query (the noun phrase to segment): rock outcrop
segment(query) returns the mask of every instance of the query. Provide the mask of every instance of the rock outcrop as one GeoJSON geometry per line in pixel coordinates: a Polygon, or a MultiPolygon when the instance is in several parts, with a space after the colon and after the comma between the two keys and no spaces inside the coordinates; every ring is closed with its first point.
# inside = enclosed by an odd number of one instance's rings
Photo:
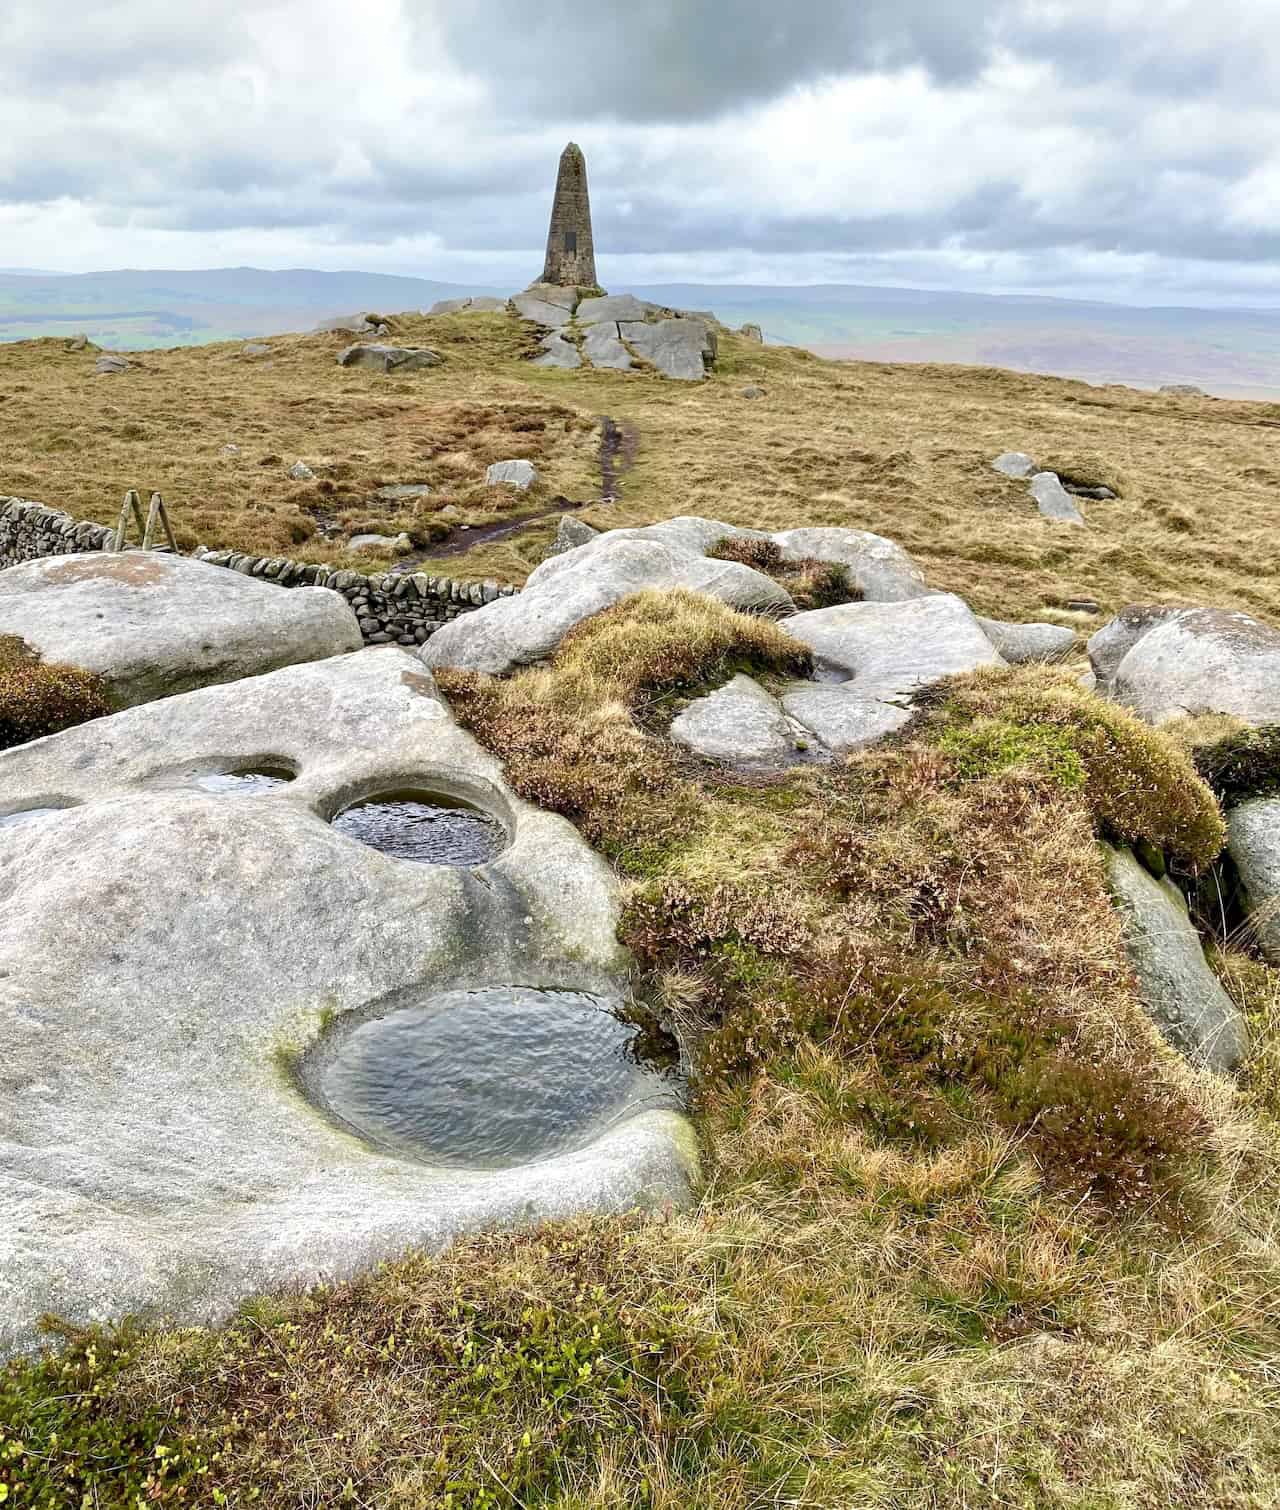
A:
{"type": "Polygon", "coordinates": [[[355,368],[384,373],[404,373],[422,370],[440,365],[443,359],[439,354],[427,348],[398,347],[378,344],[355,344],[345,349],[337,358],[338,364],[345,368],[355,368]]]}
{"type": "Polygon", "coordinates": [[[251,677],[297,663],[322,659],[361,648],[358,620],[340,595],[325,588],[303,587],[287,590],[196,560],[152,552],[63,555],[21,564],[0,572],[0,635],[16,635],[47,661],[70,664],[101,676],[118,705],[130,706],[206,686],[251,677]]]}
{"type": "Polygon", "coordinates": [[[307,1099],[291,1067],[357,1014],[376,1015],[428,983],[434,993],[510,985],[614,993],[627,966],[615,940],[615,878],[566,820],[521,803],[505,785],[499,763],[456,726],[417,658],[391,647],[286,670],[133,710],[0,754],[0,975],[5,1061],[0,1121],[0,1355],[37,1345],[40,1316],[52,1312],[78,1324],[107,1323],[128,1313],[201,1324],[223,1318],[247,1295],[343,1278],[413,1246],[440,1248],[461,1231],[686,1199],[697,1159],[686,1121],[673,1110],[646,1110],[598,1135],[578,1151],[503,1170],[444,1169],[380,1152],[307,1099]],[[334,810],[363,795],[419,782],[473,803],[497,820],[509,846],[478,870],[392,859],[329,825],[334,810]],[[209,776],[265,761],[296,771],[295,781],[259,795],[214,794],[209,776]]]}
{"type": "Polygon", "coordinates": [[[1257,798],[1241,804],[1228,813],[1229,852],[1238,872],[1249,908],[1251,928],[1263,955],[1274,964],[1280,965],[1280,798],[1257,798]]]}
{"type": "Polygon", "coordinates": [[[1280,632],[1247,614],[1220,609],[1132,605],[1089,639],[1088,650],[1099,691],[1128,707],[1152,724],[1201,713],[1228,713],[1256,726],[1280,721],[1280,632]]]}
{"type": "Polygon", "coordinates": [[[1170,879],[1156,880],[1126,848],[1108,849],[1106,855],[1109,882],[1123,919],[1126,949],[1139,983],[1139,994],[1148,1012],[1167,1040],[1199,1065],[1224,1073],[1235,1072],[1248,1050],[1244,1019],[1209,967],[1182,894],[1170,879]]]}
{"type": "Polygon", "coordinates": [[[1084,517],[1062,484],[1057,474],[1050,472],[1041,472],[1032,477],[1030,487],[1032,495],[1042,516],[1065,523],[1080,525],[1085,523],[1084,517]]]}
{"type": "Polygon", "coordinates": [[[1022,480],[1030,478],[1036,471],[1036,465],[1032,457],[1022,452],[1007,452],[1000,456],[992,463],[994,470],[1009,478],[1022,480]]]}
{"type": "Polygon", "coordinates": [[[693,701],[671,724],[670,735],[675,742],[708,759],[725,762],[741,769],[781,767],[796,757],[796,738],[777,701],[749,676],[738,675],[717,691],[693,701]]]}
{"type": "Polygon", "coordinates": [[[645,529],[608,531],[578,547],[543,561],[530,575],[518,596],[499,600],[439,630],[422,650],[426,664],[499,674],[548,657],[572,627],[631,594],[649,588],[683,587],[706,593],[735,608],[788,614],[795,608],[788,594],[766,575],[734,562],[707,559],[705,551],[733,530],[720,522],[693,517],[670,520],[645,529]]]}
{"type": "Polygon", "coordinates": [[[1013,665],[1031,662],[1055,662],[1065,658],[1074,649],[1077,639],[1076,632],[1068,627],[1039,622],[1015,623],[993,620],[979,616],[978,623],[1006,661],[1013,665]]]}

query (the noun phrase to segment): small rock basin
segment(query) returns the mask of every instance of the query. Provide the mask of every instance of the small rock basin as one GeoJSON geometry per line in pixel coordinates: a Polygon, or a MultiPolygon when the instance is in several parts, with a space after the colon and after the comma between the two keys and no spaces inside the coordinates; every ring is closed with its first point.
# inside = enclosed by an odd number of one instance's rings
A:
{"type": "Polygon", "coordinates": [[[345,808],[333,818],[333,828],[394,858],[420,863],[466,867],[483,865],[496,857],[508,844],[506,829],[496,818],[460,798],[424,790],[406,790],[369,796],[345,808]]]}
{"type": "Polygon", "coordinates": [[[532,1163],[586,1147],[614,1127],[649,1109],[683,1107],[683,1082],[676,1072],[646,1063],[638,1054],[638,1029],[614,1016],[615,1003],[581,993],[510,986],[432,995],[377,1016],[354,1015],[325,1036],[304,1058],[299,1073],[305,1092],[337,1122],[380,1151],[436,1166],[494,1170],[532,1163]]]}
{"type": "Polygon", "coordinates": [[[295,772],[283,766],[264,765],[260,767],[226,771],[205,772],[195,778],[194,785],[202,791],[218,794],[252,795],[271,791],[294,780],[295,772]]]}
{"type": "Polygon", "coordinates": [[[23,827],[29,824],[37,823],[64,814],[77,804],[68,804],[34,807],[0,816],[0,829],[23,827]]]}

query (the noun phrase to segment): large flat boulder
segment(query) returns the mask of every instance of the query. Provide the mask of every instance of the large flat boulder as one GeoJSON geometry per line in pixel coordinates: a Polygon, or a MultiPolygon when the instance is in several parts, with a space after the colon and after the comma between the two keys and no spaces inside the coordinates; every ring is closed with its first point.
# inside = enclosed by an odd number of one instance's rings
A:
{"type": "Polygon", "coordinates": [[[796,682],[781,697],[782,710],[793,723],[806,731],[813,741],[812,750],[846,754],[875,745],[905,727],[911,721],[912,709],[908,698],[890,691],[879,697],[870,691],[861,693],[848,686],[811,682],[796,682]]]}
{"type": "Polygon", "coordinates": [[[621,321],[645,321],[658,307],[644,302],[629,294],[607,295],[583,300],[576,308],[575,319],[579,325],[589,326],[601,323],[616,324],[621,321]]]}
{"type": "Polygon", "coordinates": [[[619,322],[619,333],[626,345],[640,357],[649,362],[663,375],[678,380],[700,380],[706,377],[709,366],[714,362],[717,347],[714,326],[706,320],[690,316],[647,323],[636,321],[619,322]]]}
{"type": "Polygon", "coordinates": [[[1139,984],[1139,994],[1149,1015],[1169,1042],[1199,1065],[1223,1073],[1235,1072],[1247,1053],[1247,1036],[1243,1017],[1210,969],[1198,934],[1190,919],[1185,898],[1170,879],[1155,880],[1128,849],[1107,847],[1106,856],[1109,884],[1123,920],[1125,946],[1139,984]]]}
{"type": "Polygon", "coordinates": [[[739,674],[718,690],[695,700],[671,722],[671,739],[702,757],[742,768],[778,768],[795,758],[796,740],[777,700],[749,676],[739,674]]]}
{"type": "Polygon", "coordinates": [[[1063,486],[1057,474],[1050,472],[1040,472],[1031,478],[1030,489],[1041,515],[1056,521],[1082,526],[1086,522],[1078,507],[1063,486]]]}
{"type": "Polygon", "coordinates": [[[441,364],[443,359],[439,354],[427,348],[411,348],[377,344],[358,344],[345,349],[336,359],[339,365],[345,368],[356,368],[383,373],[404,373],[428,369],[441,364]]]}
{"type": "Polygon", "coordinates": [[[1280,798],[1257,798],[1241,804],[1228,812],[1229,852],[1236,866],[1248,903],[1251,925],[1261,952],[1272,963],[1280,965],[1280,798]]]}
{"type": "Polygon", "coordinates": [[[782,621],[781,627],[806,643],[829,673],[847,678],[839,685],[860,696],[899,701],[948,676],[1005,663],[962,598],[947,594],[934,595],[897,602],[857,602],[804,612],[782,621]]]}
{"type": "Polygon", "coordinates": [[[611,370],[630,371],[635,365],[629,352],[619,337],[617,324],[610,322],[598,322],[588,326],[583,343],[583,351],[593,367],[611,370]]]}
{"type": "Polygon", "coordinates": [[[535,284],[523,292],[512,297],[511,303],[521,317],[545,327],[556,328],[566,325],[571,321],[579,300],[577,289],[545,284],[535,284]]]}
{"type": "Polygon", "coordinates": [[[563,329],[555,329],[548,332],[539,343],[542,354],[532,360],[532,366],[573,370],[582,367],[582,358],[577,346],[563,329]]]}
{"type": "Polygon", "coordinates": [[[1088,647],[1099,690],[1154,724],[1204,713],[1227,713],[1255,725],[1280,722],[1280,631],[1244,613],[1212,608],[1177,608],[1132,606],[1091,638],[1088,647]]]}
{"type": "Polygon", "coordinates": [[[362,642],[357,620],[340,593],[316,586],[285,589],[197,560],[152,552],[126,552],[51,556],[0,571],[0,635],[17,635],[46,661],[70,664],[101,676],[117,704],[128,706],[359,649],[362,642]]]}
{"type": "Polygon", "coordinates": [[[788,614],[795,608],[788,594],[769,577],[739,563],[706,558],[704,552],[732,530],[724,524],[691,516],[644,528],[608,531],[571,550],[544,560],[530,575],[523,590],[455,620],[436,632],[422,649],[426,664],[498,674],[547,658],[572,627],[627,596],[646,589],[682,587],[707,594],[737,609],[788,614]]]}
{"type": "MultiPolygon", "coordinates": [[[[427,993],[451,1012],[479,989],[522,988],[616,994],[628,963],[616,941],[616,880],[565,820],[520,802],[505,784],[499,763],[456,726],[420,661],[388,646],[154,703],[0,754],[0,1210],[0,1355],[37,1345],[39,1317],[50,1312],[84,1325],[132,1314],[213,1323],[252,1293],[340,1279],[415,1245],[438,1249],[462,1231],[686,1199],[697,1162],[689,1130],[678,1110],[631,1101],[615,1123],[594,1122],[574,1147],[503,1168],[390,1153],[316,1099],[308,1067],[328,1064],[355,1029],[427,993]],[[480,809],[501,836],[500,852],[464,863],[428,864],[390,856],[331,825],[333,813],[372,793],[422,785],[480,809]],[[251,794],[217,790],[243,766],[293,770],[293,782],[251,794]]],[[[457,1072],[492,1069],[491,1051],[475,1043],[457,1072]]]]}
{"type": "Polygon", "coordinates": [[[993,620],[978,615],[978,623],[1003,657],[1011,664],[1022,664],[1032,662],[1055,662],[1066,658],[1075,647],[1077,639],[1076,632],[1069,627],[1039,622],[1020,623],[993,620]]]}

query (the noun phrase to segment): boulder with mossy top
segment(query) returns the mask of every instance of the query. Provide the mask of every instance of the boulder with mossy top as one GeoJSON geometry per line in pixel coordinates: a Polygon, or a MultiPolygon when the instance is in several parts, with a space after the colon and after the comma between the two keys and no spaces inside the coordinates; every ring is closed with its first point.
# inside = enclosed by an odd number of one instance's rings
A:
{"type": "Polygon", "coordinates": [[[1183,894],[1169,877],[1157,880],[1129,849],[1104,846],[1109,883],[1122,917],[1125,946],[1139,984],[1139,996],[1152,1019],[1171,1044],[1199,1065],[1223,1073],[1234,1073],[1243,1062],[1249,1045],[1243,1016],[1210,969],[1183,894]]]}
{"type": "Polygon", "coordinates": [[[361,648],[357,619],[341,594],[319,586],[286,589],[197,560],[149,551],[53,556],[0,571],[0,635],[17,636],[44,660],[74,666],[100,677],[117,706],[130,706],[213,684],[251,677],[296,663],[322,659],[361,648]]]}
{"type": "Polygon", "coordinates": [[[1254,726],[1280,722],[1280,631],[1246,613],[1222,609],[1132,605],[1090,638],[1088,648],[1099,691],[1128,707],[1153,724],[1208,713],[1231,714],[1254,726]]]}
{"type": "Polygon", "coordinates": [[[1280,965],[1280,798],[1270,796],[1245,802],[1228,812],[1229,852],[1237,870],[1245,895],[1249,916],[1249,929],[1263,955],[1273,964],[1280,965]]]}
{"type": "Polygon", "coordinates": [[[628,961],[617,941],[617,881],[568,821],[516,798],[498,761],[458,727],[419,660],[394,646],[301,666],[147,705],[0,755],[0,860],[7,896],[0,918],[0,1019],[5,1025],[5,1094],[0,1099],[0,1356],[41,1345],[41,1318],[52,1313],[77,1326],[109,1325],[129,1315],[203,1325],[224,1318],[249,1296],[339,1281],[411,1249],[441,1250],[460,1233],[687,1202],[697,1156],[674,1086],[632,1064],[617,1077],[617,1047],[586,1053],[597,1023],[626,1034],[604,1007],[621,1000],[628,961]],[[366,799],[419,786],[441,804],[422,859],[404,858],[385,825],[343,826],[366,799]],[[527,1035],[569,1009],[575,1012],[541,1065],[505,1020],[515,1010],[527,1035]],[[431,1104],[418,1107],[403,1058],[429,1054],[424,1035],[437,1045],[431,1104]],[[383,1061],[361,1046],[387,1031],[383,1061]]]}

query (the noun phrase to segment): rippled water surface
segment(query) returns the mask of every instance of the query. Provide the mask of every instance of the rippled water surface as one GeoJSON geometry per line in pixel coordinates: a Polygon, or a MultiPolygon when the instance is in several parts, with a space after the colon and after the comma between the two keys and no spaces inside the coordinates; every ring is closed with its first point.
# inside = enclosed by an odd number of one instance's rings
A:
{"type": "Polygon", "coordinates": [[[576,993],[506,987],[440,995],[362,1022],[322,1045],[302,1075],[313,1095],[340,1121],[382,1150],[434,1164],[485,1169],[512,1167],[583,1147],[615,1125],[647,1109],[682,1105],[682,1083],[677,1075],[644,1063],[636,1052],[637,1028],[620,1021],[600,999],[576,993]]]}
{"type": "Polygon", "coordinates": [[[334,828],[394,858],[429,864],[476,866],[488,862],[506,847],[506,832],[499,821],[469,804],[434,793],[404,792],[378,795],[347,808],[333,820],[334,828]]]}

